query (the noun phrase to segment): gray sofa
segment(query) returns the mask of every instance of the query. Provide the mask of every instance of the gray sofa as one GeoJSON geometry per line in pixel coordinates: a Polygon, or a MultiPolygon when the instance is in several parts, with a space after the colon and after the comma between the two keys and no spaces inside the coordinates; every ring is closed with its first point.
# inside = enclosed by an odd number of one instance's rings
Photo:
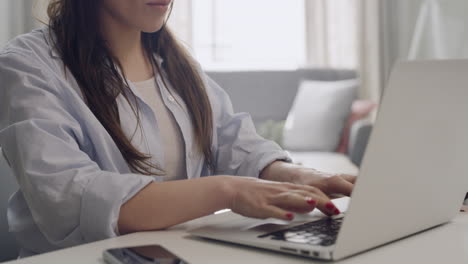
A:
{"type": "Polygon", "coordinates": [[[295,97],[301,80],[315,80],[328,81],[352,79],[357,77],[356,72],[349,70],[307,69],[302,69],[294,71],[248,71],[226,72],[208,72],[208,75],[220,85],[230,96],[236,111],[251,113],[253,119],[256,124],[269,120],[285,120],[295,97]]]}
{"type": "MultiPolygon", "coordinates": [[[[301,69],[293,71],[248,71],[226,72],[208,72],[209,76],[225,89],[230,96],[233,104],[234,110],[240,112],[246,112],[250,113],[257,128],[261,127],[265,122],[276,121],[283,121],[286,119],[295,97],[301,80],[309,80],[332,81],[352,79],[357,78],[356,72],[351,70],[319,69],[301,69]]],[[[336,173],[344,173],[357,174],[372,126],[371,122],[364,120],[355,123],[351,129],[349,148],[347,155],[337,153],[299,152],[289,151],[295,162],[324,171],[336,173]]]]}

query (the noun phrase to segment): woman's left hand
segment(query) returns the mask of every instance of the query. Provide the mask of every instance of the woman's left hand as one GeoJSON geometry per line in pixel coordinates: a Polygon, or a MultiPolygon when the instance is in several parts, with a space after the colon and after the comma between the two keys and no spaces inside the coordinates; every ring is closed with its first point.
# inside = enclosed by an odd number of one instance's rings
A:
{"type": "Polygon", "coordinates": [[[263,170],[260,177],[263,179],[276,181],[289,182],[297,184],[313,186],[318,188],[326,194],[331,197],[344,195],[349,197],[351,194],[356,180],[356,176],[344,174],[333,174],[321,172],[314,169],[304,167],[297,165],[279,161],[271,164],[263,170]]]}
{"type": "Polygon", "coordinates": [[[345,174],[333,174],[320,172],[316,170],[307,168],[296,168],[296,172],[292,174],[291,179],[292,183],[307,185],[317,187],[329,196],[333,196],[340,195],[350,196],[352,192],[356,180],[356,176],[349,175],[345,174]]]}

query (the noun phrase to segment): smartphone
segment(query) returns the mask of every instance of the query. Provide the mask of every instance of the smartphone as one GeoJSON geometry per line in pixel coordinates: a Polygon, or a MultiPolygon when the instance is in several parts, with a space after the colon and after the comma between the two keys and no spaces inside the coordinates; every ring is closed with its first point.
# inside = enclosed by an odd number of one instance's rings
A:
{"type": "Polygon", "coordinates": [[[178,264],[190,264],[183,260],[165,248],[159,245],[148,245],[146,246],[133,247],[125,248],[117,248],[105,250],[103,253],[103,257],[106,263],[111,264],[178,264]]]}

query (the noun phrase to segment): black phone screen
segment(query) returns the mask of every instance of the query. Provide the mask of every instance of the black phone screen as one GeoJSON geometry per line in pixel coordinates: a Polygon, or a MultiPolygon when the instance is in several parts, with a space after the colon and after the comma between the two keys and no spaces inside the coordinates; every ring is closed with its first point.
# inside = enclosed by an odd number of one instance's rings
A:
{"type": "Polygon", "coordinates": [[[145,246],[126,248],[109,249],[105,252],[112,257],[104,255],[104,259],[111,264],[189,264],[184,261],[165,248],[159,245],[148,245],[150,246],[145,246]]]}

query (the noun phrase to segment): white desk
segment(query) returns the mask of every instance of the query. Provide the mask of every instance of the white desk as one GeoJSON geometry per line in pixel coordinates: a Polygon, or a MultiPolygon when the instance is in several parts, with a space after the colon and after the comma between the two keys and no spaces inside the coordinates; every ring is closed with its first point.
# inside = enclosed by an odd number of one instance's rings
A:
{"type": "MultiPolygon", "coordinates": [[[[72,263],[83,264],[104,263],[101,252],[108,248],[143,245],[153,243],[162,245],[192,264],[221,263],[231,264],[248,263],[265,264],[286,263],[325,263],[300,257],[224,243],[209,241],[188,236],[185,229],[240,217],[229,212],[223,214],[206,217],[183,224],[167,231],[137,233],[44,254],[12,262],[16,264],[33,264],[72,263]]],[[[413,263],[436,264],[445,263],[449,264],[468,263],[468,213],[461,213],[450,223],[422,233],[352,257],[339,262],[345,264],[357,263],[362,264],[378,264],[413,263]]]]}

